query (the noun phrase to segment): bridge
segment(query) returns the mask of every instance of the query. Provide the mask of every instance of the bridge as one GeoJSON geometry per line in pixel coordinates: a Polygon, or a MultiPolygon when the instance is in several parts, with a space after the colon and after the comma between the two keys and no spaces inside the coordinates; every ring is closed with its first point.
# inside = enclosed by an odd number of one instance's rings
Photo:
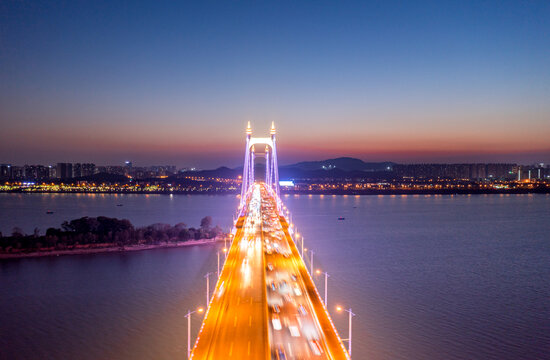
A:
{"type": "Polygon", "coordinates": [[[248,122],[242,188],[238,216],[234,224],[233,239],[206,312],[194,346],[189,355],[190,359],[200,360],[251,359],[259,360],[308,359],[351,359],[341,339],[320,296],[293,239],[293,226],[285,215],[285,208],[280,198],[276,145],[276,131],[273,123],[268,138],[254,138],[248,122]],[[254,166],[255,158],[262,153],[266,161],[265,180],[255,181],[254,166]]]}

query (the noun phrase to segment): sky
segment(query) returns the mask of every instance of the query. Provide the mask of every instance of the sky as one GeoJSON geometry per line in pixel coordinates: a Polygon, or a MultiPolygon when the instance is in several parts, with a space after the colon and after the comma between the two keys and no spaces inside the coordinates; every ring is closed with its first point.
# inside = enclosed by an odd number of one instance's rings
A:
{"type": "Polygon", "coordinates": [[[200,1],[4,1],[0,2],[0,163],[22,164],[50,164],[58,162],[86,162],[115,165],[131,159],[135,165],[172,164],[181,167],[212,168],[223,165],[233,167],[243,165],[246,122],[251,120],[254,136],[267,136],[272,120],[277,126],[279,164],[346,156],[356,157],[366,161],[423,162],[514,162],[526,164],[550,161],[550,1],[200,1]]]}

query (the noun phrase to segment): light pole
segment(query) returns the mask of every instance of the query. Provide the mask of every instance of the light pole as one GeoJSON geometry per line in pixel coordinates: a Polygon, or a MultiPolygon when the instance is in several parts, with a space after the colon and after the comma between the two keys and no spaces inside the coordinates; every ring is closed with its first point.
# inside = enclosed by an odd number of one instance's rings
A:
{"type": "MultiPolygon", "coordinates": [[[[336,309],[339,312],[345,311],[349,313],[349,337],[347,340],[348,340],[348,351],[351,359],[352,353],[352,319],[356,314],[353,313],[351,308],[347,309],[343,309],[341,306],[337,306],[336,309]]],[[[346,340],[347,339],[342,339],[344,340],[342,341],[346,340]]]]}
{"type": "Polygon", "coordinates": [[[205,277],[207,280],[206,290],[206,294],[207,306],[208,306],[210,298],[209,291],[209,277],[212,273],[213,272],[208,272],[205,276],[205,277]]]}
{"type": "Polygon", "coordinates": [[[314,262],[313,264],[313,259],[314,251],[310,249],[310,264],[311,268],[310,273],[312,275],[314,274],[313,269],[314,265],[313,267],[314,262]]]}
{"type": "MultiPolygon", "coordinates": [[[[297,241],[301,241],[299,240],[301,236],[296,230],[295,236],[297,241]]],[[[303,238],[302,236],[302,240],[303,242],[303,238]]],[[[302,252],[302,256],[303,258],[303,254],[302,252]]],[[[296,245],[298,245],[297,243],[296,245]]]]}
{"type": "Polygon", "coordinates": [[[194,313],[201,313],[205,310],[201,307],[200,307],[196,310],[191,312],[189,309],[188,312],[185,316],[187,318],[188,322],[188,342],[187,346],[188,352],[188,359],[190,358],[191,350],[191,315],[194,313]]]}
{"type": "Polygon", "coordinates": [[[217,256],[217,276],[219,279],[220,273],[220,252],[218,249],[217,256]]]}
{"type": "Polygon", "coordinates": [[[328,286],[327,288],[328,281],[328,277],[330,277],[330,276],[327,272],[323,272],[319,269],[315,272],[318,274],[324,274],[325,278],[324,295],[324,303],[326,308],[327,306],[327,300],[328,286]]]}

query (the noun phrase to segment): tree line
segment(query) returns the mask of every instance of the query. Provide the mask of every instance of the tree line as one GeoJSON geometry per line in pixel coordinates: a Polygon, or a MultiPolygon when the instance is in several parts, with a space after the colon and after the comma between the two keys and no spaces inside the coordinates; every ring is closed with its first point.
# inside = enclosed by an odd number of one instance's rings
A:
{"type": "Polygon", "coordinates": [[[185,242],[190,240],[209,239],[222,235],[223,231],[219,226],[212,227],[212,220],[210,216],[203,217],[198,228],[188,227],[183,222],[172,226],[168,224],[158,223],[143,227],[134,227],[129,220],[101,216],[97,217],[85,217],[63,222],[60,228],[48,228],[44,236],[36,228],[32,235],[24,234],[20,228],[14,228],[10,236],[3,236],[0,231],[0,249],[4,252],[18,252],[63,250],[87,247],[96,247],[117,246],[121,247],[133,245],[148,245],[185,242]]]}

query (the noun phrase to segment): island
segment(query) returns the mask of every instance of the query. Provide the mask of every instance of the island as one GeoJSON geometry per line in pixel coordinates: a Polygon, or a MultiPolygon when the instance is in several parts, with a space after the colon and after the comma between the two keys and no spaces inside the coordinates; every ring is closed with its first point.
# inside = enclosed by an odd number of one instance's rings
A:
{"type": "Polygon", "coordinates": [[[37,228],[32,235],[24,234],[20,228],[14,228],[11,236],[4,236],[0,232],[0,259],[77,254],[85,254],[107,252],[133,251],[213,243],[228,238],[219,226],[212,226],[212,220],[210,216],[203,217],[198,228],[190,227],[183,223],[179,223],[174,225],[158,223],[143,227],[135,227],[129,220],[101,216],[97,217],[83,217],[62,223],[60,228],[48,228],[45,234],[41,235],[37,228]]]}

